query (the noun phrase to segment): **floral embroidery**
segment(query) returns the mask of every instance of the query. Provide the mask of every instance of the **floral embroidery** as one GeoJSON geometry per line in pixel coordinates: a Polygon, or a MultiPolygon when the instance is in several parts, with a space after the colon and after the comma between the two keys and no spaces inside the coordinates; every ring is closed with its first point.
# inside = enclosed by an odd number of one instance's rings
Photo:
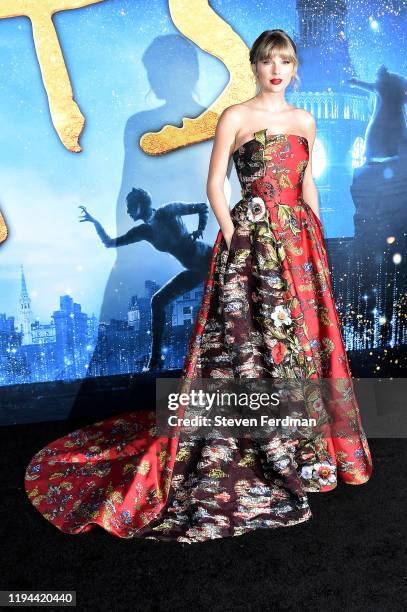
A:
{"type": "Polygon", "coordinates": [[[280,327],[283,325],[289,326],[292,322],[291,320],[289,311],[282,305],[278,305],[271,314],[271,318],[273,319],[276,326],[280,327]]]}
{"type": "Polygon", "coordinates": [[[249,221],[256,222],[261,220],[265,217],[266,213],[266,207],[264,202],[262,198],[258,197],[254,197],[249,200],[248,205],[248,210],[247,214],[249,221]]]}
{"type": "Polygon", "coordinates": [[[301,476],[308,480],[317,480],[320,484],[324,485],[328,485],[336,482],[336,467],[326,462],[316,463],[315,464],[302,466],[301,471],[301,476]]]}

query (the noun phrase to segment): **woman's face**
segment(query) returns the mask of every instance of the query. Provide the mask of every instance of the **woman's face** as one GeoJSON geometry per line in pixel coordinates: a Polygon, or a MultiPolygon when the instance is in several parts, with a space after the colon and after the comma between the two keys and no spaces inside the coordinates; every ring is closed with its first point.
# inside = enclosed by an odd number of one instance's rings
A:
{"type": "MultiPolygon", "coordinates": [[[[257,62],[258,81],[260,86],[263,91],[269,91],[274,92],[283,91],[289,84],[294,73],[294,65],[293,61],[283,58],[277,50],[274,50],[271,56],[263,60],[257,62]]],[[[256,71],[254,68],[254,74],[256,71]]]]}

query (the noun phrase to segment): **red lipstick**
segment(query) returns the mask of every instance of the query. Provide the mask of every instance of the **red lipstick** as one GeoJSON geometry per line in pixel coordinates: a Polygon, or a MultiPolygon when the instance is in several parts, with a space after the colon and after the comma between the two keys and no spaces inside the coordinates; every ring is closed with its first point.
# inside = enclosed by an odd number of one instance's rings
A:
{"type": "Polygon", "coordinates": [[[282,79],[274,78],[272,80],[271,78],[271,83],[276,85],[282,82],[282,79]]]}

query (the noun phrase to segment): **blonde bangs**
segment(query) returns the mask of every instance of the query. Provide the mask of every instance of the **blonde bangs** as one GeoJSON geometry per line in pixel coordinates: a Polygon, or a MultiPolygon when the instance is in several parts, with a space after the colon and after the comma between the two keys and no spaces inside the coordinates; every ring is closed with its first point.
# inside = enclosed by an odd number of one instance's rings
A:
{"type": "Polygon", "coordinates": [[[257,61],[261,61],[269,59],[276,54],[280,56],[284,60],[288,60],[296,64],[296,56],[290,44],[285,42],[270,41],[267,45],[267,42],[263,47],[258,49],[258,57],[257,61]]]}

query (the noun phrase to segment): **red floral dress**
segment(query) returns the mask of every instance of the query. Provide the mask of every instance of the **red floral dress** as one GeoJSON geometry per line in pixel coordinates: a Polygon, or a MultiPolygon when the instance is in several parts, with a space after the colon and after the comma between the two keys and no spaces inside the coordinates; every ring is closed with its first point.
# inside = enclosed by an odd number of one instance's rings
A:
{"type": "Polygon", "coordinates": [[[294,134],[267,135],[267,130],[261,130],[232,154],[242,190],[242,199],[230,210],[235,229],[229,250],[220,230],[214,245],[203,297],[183,368],[183,386],[196,379],[281,379],[329,381],[330,387],[329,416],[318,392],[310,395],[310,415],[316,417],[319,427],[299,430],[298,435],[287,438],[276,433],[267,438],[224,436],[215,430],[206,436],[195,436],[177,429],[177,435],[158,436],[153,411],[125,413],[74,431],[39,450],[26,469],[25,486],[30,501],[57,529],[72,534],[87,531],[97,525],[122,538],[140,537],[192,543],[215,538],[240,535],[254,529],[294,525],[312,518],[307,492],[326,492],[336,487],[338,479],[353,485],[368,482],[372,471],[371,455],[362,426],[332,291],[331,281],[321,222],[301,196],[302,182],[309,158],[308,139],[294,134]]]}

